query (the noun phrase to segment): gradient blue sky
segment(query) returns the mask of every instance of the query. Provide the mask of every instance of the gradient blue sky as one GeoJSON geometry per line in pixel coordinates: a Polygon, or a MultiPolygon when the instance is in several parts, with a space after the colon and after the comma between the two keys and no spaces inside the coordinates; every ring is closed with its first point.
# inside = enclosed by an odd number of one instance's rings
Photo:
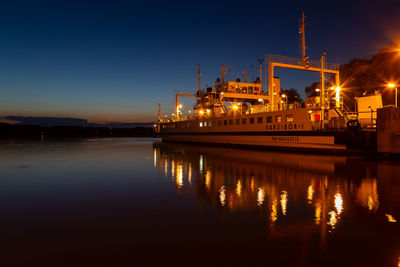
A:
{"type": "MultiPolygon", "coordinates": [[[[118,121],[123,122],[154,121],[157,113],[157,103],[162,103],[164,112],[172,113],[175,90],[196,90],[196,79],[197,63],[201,64],[202,74],[202,86],[213,83],[218,75],[218,70],[223,63],[234,67],[233,74],[251,69],[257,58],[269,53],[298,56],[298,40],[297,29],[299,17],[303,9],[309,18],[308,32],[309,54],[312,59],[319,59],[321,51],[325,49],[328,55],[328,61],[343,64],[355,57],[368,58],[383,46],[399,42],[400,32],[400,1],[391,0],[373,1],[162,1],[3,1],[0,6],[0,116],[15,115],[80,117],[96,122],[118,121]]],[[[276,75],[280,76],[282,88],[295,88],[302,92],[305,86],[319,79],[318,74],[286,70],[279,70],[276,75]]]]}

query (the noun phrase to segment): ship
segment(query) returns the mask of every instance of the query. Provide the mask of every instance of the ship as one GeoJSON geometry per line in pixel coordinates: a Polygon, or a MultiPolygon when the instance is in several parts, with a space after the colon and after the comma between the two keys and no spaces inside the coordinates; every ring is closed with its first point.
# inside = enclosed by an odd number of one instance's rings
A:
{"type": "Polygon", "coordinates": [[[306,56],[305,33],[305,17],[303,12],[300,21],[299,32],[301,49],[301,54],[298,58],[269,54],[265,55],[265,60],[259,64],[259,76],[248,82],[247,72],[243,72],[242,79],[238,78],[234,80],[226,79],[230,68],[224,64],[220,70],[221,77],[217,78],[214,85],[203,89],[200,85],[200,64],[198,68],[198,88],[195,94],[176,93],[175,98],[175,111],[172,117],[162,118],[159,104],[158,121],[155,127],[163,142],[173,142],[220,145],[237,146],[249,146],[259,148],[295,149],[300,150],[348,151],[371,150],[376,149],[376,110],[382,107],[381,95],[375,95],[357,99],[359,109],[355,112],[350,111],[343,102],[342,88],[340,84],[339,74],[339,64],[330,63],[326,61],[326,52],[322,52],[320,60],[311,60],[306,56]],[[281,90],[279,77],[274,76],[274,68],[284,68],[316,72],[320,72],[320,86],[316,90],[314,97],[308,97],[304,104],[295,96],[281,90]],[[179,97],[191,97],[196,99],[193,109],[188,116],[184,116],[179,97]],[[263,86],[263,71],[265,75],[265,86],[263,86]]]}

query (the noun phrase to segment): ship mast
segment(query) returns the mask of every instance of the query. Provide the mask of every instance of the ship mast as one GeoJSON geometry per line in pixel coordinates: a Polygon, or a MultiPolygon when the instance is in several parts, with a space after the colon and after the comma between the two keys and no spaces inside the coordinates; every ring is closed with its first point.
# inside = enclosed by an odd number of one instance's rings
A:
{"type": "Polygon", "coordinates": [[[307,49],[305,37],[305,29],[306,25],[304,12],[302,12],[302,15],[300,20],[299,31],[300,36],[301,40],[300,41],[301,57],[303,61],[303,65],[307,67],[308,67],[308,61],[309,57],[306,56],[306,49],[307,49]]]}
{"type": "Polygon", "coordinates": [[[199,96],[201,91],[200,78],[201,74],[200,69],[200,64],[198,64],[198,94],[199,96]]]}

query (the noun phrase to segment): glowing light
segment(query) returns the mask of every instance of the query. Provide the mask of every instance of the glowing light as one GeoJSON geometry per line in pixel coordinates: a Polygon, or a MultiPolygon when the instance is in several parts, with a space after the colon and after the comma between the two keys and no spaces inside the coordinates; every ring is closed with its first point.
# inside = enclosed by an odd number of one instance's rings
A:
{"type": "Polygon", "coordinates": [[[336,88],[333,86],[329,89],[334,90],[336,88]]]}
{"type": "Polygon", "coordinates": [[[205,184],[208,189],[210,188],[211,184],[211,178],[212,180],[211,172],[208,170],[207,169],[205,176],[205,184]]]}
{"type": "Polygon", "coordinates": [[[273,224],[277,219],[278,218],[277,213],[277,206],[278,204],[276,200],[273,200],[272,207],[271,205],[271,210],[270,219],[273,224]]]}
{"type": "Polygon", "coordinates": [[[203,155],[200,155],[199,162],[199,170],[201,174],[203,171],[203,155]]]}
{"type": "Polygon", "coordinates": [[[234,110],[238,110],[238,106],[237,105],[233,105],[232,107],[234,110]]]}
{"type": "Polygon", "coordinates": [[[335,207],[337,211],[337,212],[339,216],[343,209],[343,201],[342,197],[340,193],[337,193],[335,196],[335,201],[334,199],[335,204],[335,207]]]}
{"type": "Polygon", "coordinates": [[[316,225],[319,225],[321,220],[321,204],[319,203],[315,203],[315,221],[316,225]]]}
{"type": "Polygon", "coordinates": [[[287,204],[288,200],[287,199],[288,193],[286,191],[282,191],[280,203],[281,204],[282,212],[283,215],[286,215],[287,211],[287,204]]]}
{"type": "Polygon", "coordinates": [[[153,149],[153,164],[155,168],[157,164],[157,150],[155,149],[153,149]]]}
{"type": "Polygon", "coordinates": [[[313,199],[313,197],[314,191],[312,185],[310,185],[307,190],[307,198],[309,201],[310,204],[313,199]]]}
{"type": "Polygon", "coordinates": [[[189,163],[188,176],[188,181],[190,185],[192,182],[192,168],[191,163],[189,163]]]}
{"type": "Polygon", "coordinates": [[[340,92],[341,88],[339,87],[337,87],[335,88],[336,92],[335,97],[338,108],[339,106],[340,96],[340,92]]]}
{"type": "Polygon", "coordinates": [[[199,110],[199,114],[202,115],[204,114],[204,111],[203,110],[199,110]]]}
{"type": "Polygon", "coordinates": [[[391,88],[393,88],[397,86],[393,83],[390,83],[386,85],[391,88]]]}
{"type": "Polygon", "coordinates": [[[212,111],[209,109],[207,109],[206,112],[209,113],[212,111]]]}
{"type": "Polygon", "coordinates": [[[368,196],[367,202],[368,208],[370,211],[374,210],[376,206],[374,199],[373,200],[372,196],[368,196]]]}
{"type": "Polygon", "coordinates": [[[257,205],[260,206],[262,205],[264,200],[265,196],[264,192],[262,188],[258,188],[257,199],[257,205]]]}
{"type": "Polygon", "coordinates": [[[171,161],[171,176],[174,177],[175,175],[175,162],[173,161],[171,161]]]}
{"type": "Polygon", "coordinates": [[[284,94],[281,95],[283,96],[281,97],[286,98],[286,95],[284,94]]]}
{"type": "Polygon", "coordinates": [[[167,177],[168,173],[168,163],[166,158],[164,161],[164,176],[167,177]]]}
{"type": "Polygon", "coordinates": [[[235,190],[237,195],[240,197],[241,196],[242,188],[241,182],[239,179],[236,185],[236,190],[235,190]]]}
{"type": "Polygon", "coordinates": [[[312,112],[312,110],[309,110],[308,113],[311,114],[312,112]]]}
{"type": "Polygon", "coordinates": [[[222,206],[226,205],[225,204],[226,196],[225,192],[225,188],[226,187],[222,186],[221,187],[219,190],[219,199],[222,206]]]}
{"type": "Polygon", "coordinates": [[[316,92],[320,92],[320,89],[318,88],[315,89],[316,92]]]}
{"type": "Polygon", "coordinates": [[[337,216],[335,211],[330,211],[329,213],[330,217],[329,222],[327,224],[331,226],[333,230],[334,228],[335,230],[335,226],[337,223],[337,216]]]}
{"type": "Polygon", "coordinates": [[[388,221],[394,223],[398,222],[397,221],[393,216],[389,214],[385,214],[387,218],[388,221]]]}
{"type": "Polygon", "coordinates": [[[182,163],[181,165],[178,161],[177,164],[176,179],[176,183],[179,189],[180,188],[183,186],[183,168],[182,163]]]}
{"type": "Polygon", "coordinates": [[[263,102],[263,99],[259,98],[261,99],[258,99],[259,102],[263,102]]]}

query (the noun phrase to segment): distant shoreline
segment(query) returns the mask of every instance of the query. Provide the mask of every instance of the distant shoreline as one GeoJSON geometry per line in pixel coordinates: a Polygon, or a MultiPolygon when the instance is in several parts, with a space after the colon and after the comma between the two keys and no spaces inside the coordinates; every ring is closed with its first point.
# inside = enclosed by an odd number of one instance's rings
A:
{"type": "Polygon", "coordinates": [[[155,136],[153,128],[147,127],[113,128],[107,127],[79,126],[49,126],[27,125],[19,124],[15,125],[4,123],[0,123],[0,139],[22,139],[29,138],[27,139],[46,138],[71,138],[94,137],[151,137],[155,136]]]}

